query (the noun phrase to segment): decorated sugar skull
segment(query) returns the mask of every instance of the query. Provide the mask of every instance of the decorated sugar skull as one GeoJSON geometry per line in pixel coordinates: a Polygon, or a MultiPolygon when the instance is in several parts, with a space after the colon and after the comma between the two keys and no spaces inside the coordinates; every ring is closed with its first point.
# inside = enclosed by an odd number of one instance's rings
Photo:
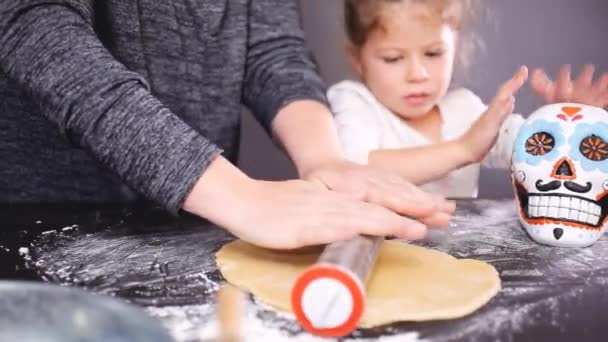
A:
{"type": "Polygon", "coordinates": [[[563,103],[543,106],[533,113],[521,127],[514,144],[512,171],[512,178],[519,207],[520,221],[532,239],[543,244],[564,247],[582,247],[591,245],[600,238],[608,224],[606,217],[608,213],[608,113],[600,108],[584,105],[563,103]]]}

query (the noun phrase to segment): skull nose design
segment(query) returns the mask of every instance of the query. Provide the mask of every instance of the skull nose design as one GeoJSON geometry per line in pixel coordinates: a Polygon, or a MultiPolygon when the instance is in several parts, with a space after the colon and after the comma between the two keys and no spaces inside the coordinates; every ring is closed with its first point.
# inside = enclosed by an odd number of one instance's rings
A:
{"type": "Polygon", "coordinates": [[[572,176],[572,170],[567,161],[563,160],[561,163],[558,167],[557,172],[556,170],[556,175],[561,176],[572,176]]]}
{"type": "Polygon", "coordinates": [[[553,178],[571,180],[576,178],[576,174],[574,166],[569,159],[565,157],[556,162],[554,166],[553,171],[551,175],[553,178]]]}
{"type": "Polygon", "coordinates": [[[563,233],[564,232],[562,228],[556,228],[553,230],[553,234],[556,239],[557,240],[558,240],[562,237],[563,233]]]}

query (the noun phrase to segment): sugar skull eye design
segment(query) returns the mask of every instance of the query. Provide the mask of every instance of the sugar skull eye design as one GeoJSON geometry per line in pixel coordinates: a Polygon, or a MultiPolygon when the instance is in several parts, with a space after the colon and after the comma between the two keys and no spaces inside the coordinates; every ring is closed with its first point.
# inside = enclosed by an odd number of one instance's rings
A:
{"type": "Polygon", "coordinates": [[[550,152],[555,146],[555,140],[552,135],[546,132],[539,132],[535,133],[526,140],[526,152],[534,156],[542,156],[550,152]]]}
{"type": "Polygon", "coordinates": [[[588,159],[594,161],[603,161],[608,159],[608,144],[601,138],[595,135],[592,135],[585,138],[581,141],[579,149],[582,155],[588,159]]]}
{"type": "MultiPolygon", "coordinates": [[[[554,162],[561,157],[561,152],[568,141],[565,130],[561,123],[551,117],[544,118],[534,117],[524,123],[520,128],[517,136],[513,144],[514,152],[513,158],[516,163],[524,163],[534,167],[548,162],[554,162]]],[[[578,149],[578,144],[583,139],[579,139],[576,145],[578,149]]],[[[589,136],[591,133],[582,136],[584,137],[589,136]]]]}

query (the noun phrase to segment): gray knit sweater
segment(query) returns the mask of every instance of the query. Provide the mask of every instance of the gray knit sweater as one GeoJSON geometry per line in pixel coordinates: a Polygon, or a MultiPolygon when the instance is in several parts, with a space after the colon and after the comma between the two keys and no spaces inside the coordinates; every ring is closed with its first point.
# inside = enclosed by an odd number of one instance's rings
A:
{"type": "Polygon", "coordinates": [[[137,199],[139,194],[158,202],[176,213],[185,196],[211,160],[220,152],[234,162],[239,142],[239,120],[243,105],[248,107],[267,130],[276,112],[295,99],[315,99],[324,102],[324,90],[315,65],[306,49],[295,0],[0,0],[0,202],[18,202],[123,201],[137,199]]]}

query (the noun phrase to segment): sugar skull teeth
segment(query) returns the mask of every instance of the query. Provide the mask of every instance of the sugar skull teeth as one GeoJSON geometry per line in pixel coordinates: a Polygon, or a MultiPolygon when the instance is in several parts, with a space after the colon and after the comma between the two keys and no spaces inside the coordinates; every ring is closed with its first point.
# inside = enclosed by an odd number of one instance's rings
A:
{"type": "Polygon", "coordinates": [[[589,246],[599,239],[608,226],[608,112],[600,108],[578,104],[567,103],[546,105],[533,112],[520,129],[514,143],[512,166],[512,178],[520,208],[520,221],[531,238],[540,243],[563,247],[580,247],[589,246]]]}
{"type": "Polygon", "coordinates": [[[531,219],[545,218],[557,221],[564,221],[578,223],[582,225],[588,225],[596,227],[599,225],[602,213],[601,206],[597,203],[584,198],[562,195],[544,195],[530,194],[527,207],[525,211],[526,218],[531,219]]]}

